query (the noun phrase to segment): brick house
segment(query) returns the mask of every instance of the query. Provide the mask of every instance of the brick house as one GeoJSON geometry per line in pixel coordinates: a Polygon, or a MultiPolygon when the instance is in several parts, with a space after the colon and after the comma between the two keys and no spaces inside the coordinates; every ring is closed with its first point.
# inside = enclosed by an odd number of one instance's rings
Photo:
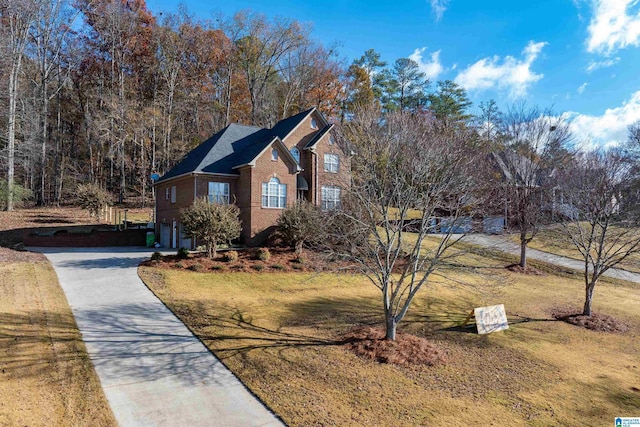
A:
{"type": "Polygon", "coordinates": [[[313,108],[282,120],[269,129],[232,124],[220,131],[188,153],[178,164],[155,183],[156,193],[156,233],[162,246],[171,248],[184,247],[193,249],[196,242],[184,236],[180,220],[180,210],[190,206],[196,198],[207,197],[211,203],[236,203],[239,208],[242,225],[241,241],[248,245],[259,245],[267,238],[283,209],[298,200],[306,200],[323,209],[330,209],[340,203],[342,189],[349,187],[351,177],[349,156],[345,155],[336,142],[332,131],[333,127],[317,109],[313,108]]]}

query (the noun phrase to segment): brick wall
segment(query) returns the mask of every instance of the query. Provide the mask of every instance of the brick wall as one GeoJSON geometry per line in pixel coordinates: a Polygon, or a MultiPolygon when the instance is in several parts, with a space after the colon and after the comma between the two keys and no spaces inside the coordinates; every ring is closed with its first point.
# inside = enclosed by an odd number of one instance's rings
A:
{"type": "Polygon", "coordinates": [[[98,247],[121,246],[146,246],[146,229],[134,230],[110,231],[93,231],[89,234],[83,234],[68,232],[59,232],[54,235],[41,236],[41,235],[26,233],[23,237],[23,242],[26,246],[41,247],[98,247]]]}

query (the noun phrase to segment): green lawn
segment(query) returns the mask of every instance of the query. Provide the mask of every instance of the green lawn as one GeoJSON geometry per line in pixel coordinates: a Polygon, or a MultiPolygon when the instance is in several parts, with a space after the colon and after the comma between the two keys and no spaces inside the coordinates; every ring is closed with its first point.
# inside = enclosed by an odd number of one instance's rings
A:
{"type": "Polygon", "coordinates": [[[636,287],[620,282],[602,282],[595,291],[594,310],[614,316],[632,326],[626,334],[608,334],[590,331],[553,320],[548,311],[557,306],[581,307],[583,290],[580,278],[553,275],[539,276],[517,275],[501,268],[505,261],[473,255],[475,264],[486,266],[475,271],[449,269],[443,278],[420,294],[399,330],[428,338],[445,353],[446,364],[439,366],[392,366],[358,358],[339,344],[340,335],[357,325],[381,325],[381,308],[379,291],[359,275],[298,273],[204,273],[141,267],[140,274],[147,284],[255,394],[291,426],[327,425],[478,425],[595,426],[610,425],[615,416],[636,416],[640,411],[640,339],[639,294],[636,287]],[[482,336],[455,328],[473,307],[504,303],[511,323],[509,331],[482,336]]]}

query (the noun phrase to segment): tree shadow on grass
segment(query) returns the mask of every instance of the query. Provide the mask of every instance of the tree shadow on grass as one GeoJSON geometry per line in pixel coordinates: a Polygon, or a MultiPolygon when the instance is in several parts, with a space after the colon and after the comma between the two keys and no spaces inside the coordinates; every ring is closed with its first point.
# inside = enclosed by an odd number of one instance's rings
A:
{"type": "Polygon", "coordinates": [[[349,340],[328,338],[287,331],[284,327],[272,328],[259,325],[250,314],[236,307],[228,307],[212,309],[201,303],[190,302],[186,304],[177,303],[172,307],[179,318],[192,328],[199,338],[212,349],[220,360],[258,350],[283,350],[289,348],[331,346],[338,346],[346,344],[349,340]]]}
{"type": "Polygon", "coordinates": [[[125,382],[136,383],[169,379],[188,385],[212,383],[224,386],[235,384],[235,378],[221,364],[165,306],[157,304],[126,304],[74,310],[76,322],[82,332],[82,339],[78,335],[73,316],[37,311],[27,311],[22,314],[0,313],[0,345],[8,350],[0,352],[0,363],[4,372],[18,377],[42,375],[51,375],[51,362],[60,363],[83,357],[83,353],[77,350],[83,340],[103,386],[121,384],[125,382]],[[56,353],[42,356],[42,342],[59,343],[56,353]]]}

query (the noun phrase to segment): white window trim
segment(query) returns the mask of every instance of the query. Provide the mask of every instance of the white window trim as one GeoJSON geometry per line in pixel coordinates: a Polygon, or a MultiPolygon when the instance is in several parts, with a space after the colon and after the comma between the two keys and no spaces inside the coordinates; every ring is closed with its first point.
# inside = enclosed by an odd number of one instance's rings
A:
{"type": "Polygon", "coordinates": [[[292,147],[290,151],[295,160],[299,163],[300,163],[300,154],[301,156],[300,150],[296,147],[292,147]]]}
{"type": "Polygon", "coordinates": [[[279,154],[277,149],[273,148],[271,152],[271,160],[274,161],[278,161],[279,154]]]}
{"type": "Polygon", "coordinates": [[[339,209],[341,202],[341,187],[329,185],[326,186],[322,185],[321,188],[321,208],[325,211],[334,209],[338,207],[339,209]]]}
{"type": "Polygon", "coordinates": [[[262,204],[262,208],[279,209],[284,209],[286,206],[287,184],[281,184],[277,178],[272,178],[267,182],[262,184],[262,195],[261,200],[262,204]]]}
{"type": "Polygon", "coordinates": [[[221,182],[210,181],[208,184],[207,198],[210,203],[225,204],[229,204],[230,198],[230,188],[229,183],[221,182]],[[222,193],[217,192],[213,191],[216,185],[222,185],[223,190],[222,193]]]}
{"type": "Polygon", "coordinates": [[[339,170],[340,160],[339,156],[337,154],[327,153],[328,154],[324,154],[324,171],[327,172],[334,173],[338,173],[339,170]]]}

